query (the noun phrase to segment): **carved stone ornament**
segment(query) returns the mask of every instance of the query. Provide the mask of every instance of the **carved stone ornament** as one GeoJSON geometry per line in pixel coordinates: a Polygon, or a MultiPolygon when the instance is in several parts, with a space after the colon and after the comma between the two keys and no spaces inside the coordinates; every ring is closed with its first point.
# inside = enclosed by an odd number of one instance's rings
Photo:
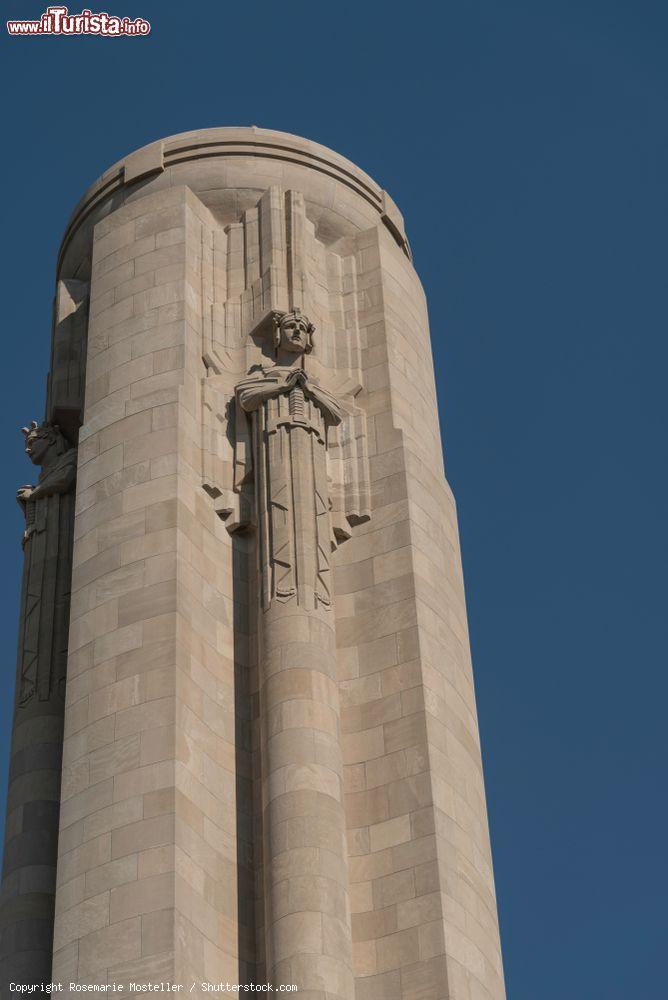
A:
{"type": "Polygon", "coordinates": [[[64,694],[71,569],[73,488],[76,480],[77,451],[68,444],[58,426],[47,421],[40,425],[34,420],[30,427],[23,427],[26,453],[33,463],[41,468],[37,484],[24,486],[17,491],[17,499],[25,514],[24,549],[24,569],[21,605],[17,702],[23,707],[36,695],[40,701],[48,700],[54,693],[61,698],[64,694]]]}
{"type": "Polygon", "coordinates": [[[250,438],[251,468],[246,465],[235,487],[239,491],[253,476],[262,586],[262,604],[265,609],[275,600],[284,603],[294,600],[306,608],[331,607],[330,559],[331,543],[330,511],[331,507],[327,470],[328,429],[341,423],[345,412],[337,398],[306,372],[303,357],[311,351],[315,327],[298,310],[276,315],[274,341],[276,364],[256,367],[236,386],[237,436],[250,438]],[[250,420],[250,428],[243,426],[244,419],[250,420]]]}

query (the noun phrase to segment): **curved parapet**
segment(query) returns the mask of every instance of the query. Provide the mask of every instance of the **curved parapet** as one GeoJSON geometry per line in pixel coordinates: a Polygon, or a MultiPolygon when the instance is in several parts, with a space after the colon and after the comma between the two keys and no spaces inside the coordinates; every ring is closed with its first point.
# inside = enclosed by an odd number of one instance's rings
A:
{"type": "Polygon", "coordinates": [[[73,211],[64,234],[59,255],[59,270],[69,270],[86,231],[108,212],[136,196],[183,184],[188,185],[213,212],[222,225],[235,221],[244,209],[253,207],[264,190],[273,184],[302,191],[327,241],[331,241],[381,221],[406,254],[410,253],[402,216],[392,199],[371,177],[350,161],[322,145],[290,134],[251,126],[232,128],[215,128],[178,134],[147,145],[118,161],[90,186],[73,211]]]}

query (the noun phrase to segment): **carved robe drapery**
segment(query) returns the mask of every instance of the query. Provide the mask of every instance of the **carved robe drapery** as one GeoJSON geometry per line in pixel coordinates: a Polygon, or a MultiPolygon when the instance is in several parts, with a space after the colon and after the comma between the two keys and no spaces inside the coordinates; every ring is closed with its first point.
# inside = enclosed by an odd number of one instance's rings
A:
{"type": "MultiPolygon", "coordinates": [[[[330,557],[332,535],[329,514],[331,505],[327,469],[327,437],[329,428],[341,422],[343,411],[338,400],[300,367],[275,365],[254,371],[235,388],[239,415],[248,414],[251,421],[251,449],[258,529],[259,561],[262,583],[262,605],[266,610],[274,600],[285,603],[294,600],[307,610],[331,606],[330,557]]],[[[249,469],[244,468],[244,478],[250,478],[249,469]]]]}
{"type": "Polygon", "coordinates": [[[258,669],[261,773],[264,954],[268,980],[277,985],[293,982],[315,1000],[325,1000],[324,981],[331,984],[325,995],[350,1000],[354,995],[346,842],[335,631],[330,560],[333,545],[332,494],[328,474],[328,446],[345,414],[339,400],[304,369],[313,344],[314,326],[297,310],[275,318],[276,365],[258,366],[237,384],[234,433],[236,444],[235,488],[248,508],[252,493],[259,576],[258,669]],[[304,909],[300,916],[316,930],[317,941],[303,934],[287,900],[292,892],[302,893],[304,909]],[[311,889],[303,897],[302,876],[307,851],[311,889]],[[326,939],[338,941],[337,954],[328,953],[326,939]]]}
{"type": "Polygon", "coordinates": [[[69,622],[77,451],[69,446],[56,425],[32,423],[32,429],[25,428],[27,454],[41,470],[37,485],[20,488],[17,497],[26,517],[23,539],[24,561],[20,613],[16,693],[10,763],[8,803],[0,901],[0,981],[36,986],[51,980],[53,920],[57,856],[63,726],[69,622]]]}
{"type": "Polygon", "coordinates": [[[28,499],[21,501],[25,511],[26,525],[24,536],[24,571],[21,604],[17,700],[19,707],[26,704],[35,696],[41,701],[47,701],[53,695],[64,698],[71,577],[71,558],[74,496],[73,489],[76,476],[76,450],[70,449],[41,474],[38,485],[28,499]]]}

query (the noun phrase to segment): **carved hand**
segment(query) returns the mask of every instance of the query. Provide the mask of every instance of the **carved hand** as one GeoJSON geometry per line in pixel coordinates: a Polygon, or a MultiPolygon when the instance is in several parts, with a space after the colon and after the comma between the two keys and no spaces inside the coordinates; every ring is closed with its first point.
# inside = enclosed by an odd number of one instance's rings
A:
{"type": "Polygon", "coordinates": [[[30,485],[27,485],[20,488],[17,492],[17,501],[21,504],[23,504],[30,500],[35,489],[36,488],[30,485]]]}
{"type": "Polygon", "coordinates": [[[288,383],[300,382],[303,384],[307,381],[307,377],[303,369],[297,368],[290,372],[287,378],[288,383]]]}

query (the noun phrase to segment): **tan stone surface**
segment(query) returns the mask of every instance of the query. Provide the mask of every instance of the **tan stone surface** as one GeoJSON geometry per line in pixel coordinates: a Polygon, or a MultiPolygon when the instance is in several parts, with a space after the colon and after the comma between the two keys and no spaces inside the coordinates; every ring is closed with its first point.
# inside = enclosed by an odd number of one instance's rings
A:
{"type": "MultiPolygon", "coordinates": [[[[34,988],[50,976],[56,882],[58,820],[61,785],[74,794],[87,783],[87,766],[62,765],[62,739],[67,663],[67,647],[77,451],[54,421],[34,422],[23,429],[25,453],[37,467],[34,485],[20,487],[16,495],[25,517],[17,665],[0,896],[0,992],[11,982],[34,988]]],[[[78,300],[71,302],[68,316],[76,313],[78,300]]],[[[63,389],[57,370],[54,374],[56,388],[63,389]]],[[[55,323],[63,304],[59,293],[55,323]]],[[[81,336],[79,320],[70,330],[81,336]]],[[[84,294],[77,281],[77,292],[84,294]]]]}
{"type": "Polygon", "coordinates": [[[231,857],[235,856],[234,783],[234,703],[226,710],[219,697],[226,684],[226,651],[233,642],[208,608],[224,598],[199,574],[200,551],[215,561],[221,580],[232,556],[230,539],[206,509],[200,508],[196,468],[199,426],[193,410],[198,387],[197,348],[189,341],[186,230],[190,213],[188,192],[184,189],[146,198],[141,212],[120,210],[93,242],[87,407],[81,435],[84,459],[77,505],[73,612],[70,650],[71,670],[65,741],[68,775],[61,813],[60,886],[54,975],[72,966],[70,943],[73,936],[80,942],[77,975],[82,982],[176,973],[177,922],[190,926],[190,934],[211,943],[232,972],[238,945],[220,940],[220,929],[235,909],[231,857]],[[156,250],[159,235],[169,233],[167,245],[156,250]],[[112,254],[124,257],[117,266],[109,266],[112,254]],[[208,617],[208,629],[196,627],[208,617]],[[217,732],[207,725],[216,717],[217,732]]]}
{"type": "MultiPolygon", "coordinates": [[[[181,981],[295,981],[305,997],[352,996],[360,1000],[502,1000],[504,993],[454,501],[444,477],[425,301],[403,238],[403,222],[391,199],[356,167],[314,143],[261,130],[240,128],[176,136],[131,157],[123,174],[113,167],[75,212],[61,260],[61,274],[91,270],[85,408],[81,433],[65,737],[54,973],[98,981],[169,977],[181,981]],[[268,356],[255,332],[270,310],[288,310],[298,295],[317,332],[308,370],[347,407],[342,432],[331,431],[327,456],[332,525],[337,532],[331,610],[277,617],[268,630],[258,625],[256,542],[236,484],[247,460],[232,413],[235,385],[268,356]],[[176,150],[209,140],[216,154],[194,159],[176,150]],[[320,155],[331,173],[312,169],[320,155]]],[[[315,542],[302,532],[301,551],[312,554],[315,542]]]]}

